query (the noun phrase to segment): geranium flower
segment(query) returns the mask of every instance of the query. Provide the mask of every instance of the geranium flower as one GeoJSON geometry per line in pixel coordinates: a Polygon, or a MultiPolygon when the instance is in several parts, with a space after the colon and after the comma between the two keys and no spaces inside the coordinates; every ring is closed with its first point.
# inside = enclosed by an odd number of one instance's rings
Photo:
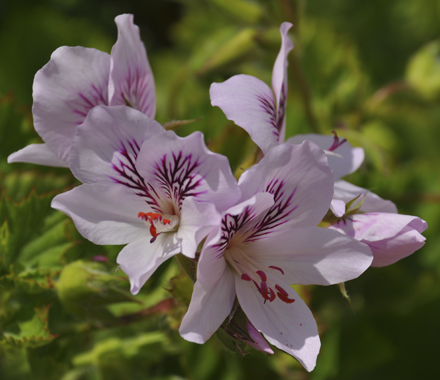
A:
{"type": "Polygon", "coordinates": [[[353,148],[345,139],[341,141],[335,133],[334,137],[314,134],[298,135],[288,139],[286,143],[298,144],[306,140],[312,141],[327,152],[328,160],[335,177],[334,194],[330,209],[337,218],[331,221],[330,228],[346,234],[368,245],[372,251],[374,258],[371,266],[378,267],[389,265],[413,253],[424,245],[425,239],[421,234],[427,227],[427,223],[418,217],[406,215],[399,215],[396,207],[392,201],[385,200],[368,190],[339,179],[357,170],[364,160],[364,152],[362,148],[353,148]],[[345,205],[356,199],[351,205],[348,214],[345,205]]]}
{"type": "Polygon", "coordinates": [[[328,166],[324,152],[311,142],[305,142],[298,146],[283,144],[271,149],[260,162],[245,172],[240,179],[239,184],[242,194],[241,202],[223,213],[222,224],[208,235],[199,260],[197,279],[189,308],[181,324],[180,333],[187,340],[202,344],[214,333],[231,311],[236,295],[243,310],[252,324],[272,344],[297,358],[308,371],[314,368],[320,344],[316,323],[311,312],[290,284],[310,284],[329,285],[355,278],[368,268],[372,260],[371,251],[367,246],[344,235],[328,229],[316,227],[328,211],[333,192],[333,175],[328,166]]]}
{"type": "Polygon", "coordinates": [[[356,199],[344,215],[334,220],[328,228],[344,233],[368,245],[373,253],[374,258],[371,266],[376,267],[381,267],[393,264],[397,261],[410,255],[423,246],[426,239],[420,234],[427,229],[427,222],[415,216],[397,214],[397,207],[390,201],[385,200],[365,189],[356,186],[344,181],[336,181],[334,198],[346,204],[356,199]]]}
{"type": "Polygon", "coordinates": [[[76,47],[61,47],[54,51],[49,62],[35,75],[33,86],[33,116],[35,129],[45,142],[44,144],[32,144],[9,156],[7,162],[27,162],[45,165],[67,167],[69,155],[76,127],[82,123],[91,109],[98,105],[128,105],[144,113],[152,119],[155,115],[155,88],[153,75],[147,57],[145,47],[140,39],[139,28],[133,24],[133,14],[123,14],[114,18],[118,28],[118,38],[110,54],[92,48],[76,47]]]}
{"type": "Polygon", "coordinates": [[[287,34],[292,24],[285,21],[280,28],[282,40],[281,48],[274,65],[272,76],[272,90],[266,83],[255,77],[243,74],[234,76],[222,83],[213,83],[210,89],[211,105],[220,107],[228,119],[233,121],[248,132],[251,138],[261,149],[265,155],[273,147],[284,141],[285,131],[285,116],[287,92],[288,88],[287,73],[288,62],[287,55],[294,46],[287,34]]]}
{"type": "Polygon", "coordinates": [[[119,254],[117,261],[130,279],[132,293],[136,294],[158,266],[178,252],[194,259],[197,246],[213,227],[221,222],[220,212],[235,204],[240,196],[238,185],[231,172],[227,158],[209,151],[203,141],[203,135],[198,131],[184,138],[179,137],[172,131],[166,131],[158,123],[136,110],[123,106],[110,107],[98,106],[91,110],[83,124],[79,126],[73,142],[70,166],[73,173],[84,184],[54,198],[51,206],[71,216],[80,234],[95,244],[128,244],[119,254]]]}

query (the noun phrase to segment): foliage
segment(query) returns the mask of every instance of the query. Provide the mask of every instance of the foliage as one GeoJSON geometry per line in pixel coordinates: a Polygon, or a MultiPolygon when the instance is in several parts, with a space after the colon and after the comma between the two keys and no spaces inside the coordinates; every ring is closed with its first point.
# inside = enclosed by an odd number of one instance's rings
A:
{"type": "Polygon", "coordinates": [[[65,380],[126,379],[176,380],[181,379],[346,379],[435,378],[440,375],[436,361],[440,299],[440,177],[436,174],[440,142],[440,87],[438,2],[427,0],[353,2],[349,0],[275,0],[214,0],[146,1],[24,0],[0,3],[0,147],[0,371],[3,379],[61,379],[65,380]],[[180,339],[177,329],[188,304],[192,285],[175,262],[164,264],[135,298],[129,293],[127,277],[115,267],[119,247],[100,247],[83,240],[68,217],[49,208],[52,197],[78,183],[67,170],[24,164],[6,164],[7,155],[39,139],[32,127],[31,107],[32,77],[48,60],[52,51],[62,45],[80,45],[109,51],[117,33],[112,19],[122,12],[132,12],[140,28],[155,77],[157,91],[158,121],[164,124],[178,119],[192,122],[172,124],[182,136],[201,129],[211,150],[227,155],[234,171],[245,165],[255,147],[244,131],[226,120],[220,109],[211,107],[208,93],[210,84],[240,73],[256,76],[269,83],[273,63],[279,48],[279,26],[284,20],[293,22],[295,48],[289,59],[289,93],[287,109],[287,136],[310,132],[329,133],[333,130],[366,151],[366,163],[349,180],[397,203],[400,212],[419,216],[428,222],[427,245],[412,256],[387,268],[371,268],[360,278],[345,284],[352,303],[350,307],[336,286],[298,289],[313,311],[320,328],[322,347],[315,371],[308,375],[293,358],[278,351],[271,358],[250,349],[245,357],[225,351],[217,338],[200,347],[180,339]]]}

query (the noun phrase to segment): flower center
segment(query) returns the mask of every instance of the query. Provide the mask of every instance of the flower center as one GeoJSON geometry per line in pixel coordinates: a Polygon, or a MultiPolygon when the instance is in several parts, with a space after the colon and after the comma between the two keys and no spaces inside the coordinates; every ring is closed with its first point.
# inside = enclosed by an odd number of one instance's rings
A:
{"type": "Polygon", "coordinates": [[[176,231],[180,221],[179,217],[175,215],[156,213],[150,212],[146,213],[142,212],[139,212],[137,217],[142,219],[149,230],[152,237],[149,243],[154,243],[157,237],[160,233],[165,232],[176,231]]]}
{"type": "MultiPolygon", "coordinates": [[[[230,247],[224,251],[224,257],[230,265],[241,277],[243,281],[253,282],[261,296],[263,297],[265,303],[267,301],[272,302],[278,297],[282,301],[286,303],[293,303],[296,299],[289,298],[288,292],[279,285],[275,283],[267,277],[266,272],[262,270],[260,265],[241,249],[236,247],[230,247]]],[[[267,270],[274,270],[278,271],[283,275],[285,274],[282,268],[275,266],[267,266],[267,270]]]]}

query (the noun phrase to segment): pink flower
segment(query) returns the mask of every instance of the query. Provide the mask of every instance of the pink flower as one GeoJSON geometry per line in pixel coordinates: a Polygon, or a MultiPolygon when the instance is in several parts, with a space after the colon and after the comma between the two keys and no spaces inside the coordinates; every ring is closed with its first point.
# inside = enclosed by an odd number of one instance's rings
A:
{"type": "Polygon", "coordinates": [[[35,76],[33,87],[33,115],[35,128],[46,144],[32,144],[9,156],[7,162],[28,162],[45,165],[67,167],[69,155],[76,127],[82,123],[91,109],[98,105],[123,105],[128,104],[153,119],[155,114],[155,88],[153,75],[147,57],[146,51],[139,34],[139,28],[133,24],[133,15],[125,14],[116,17],[115,21],[118,28],[118,39],[111,51],[111,55],[95,49],[80,47],[59,47],[52,55],[50,60],[35,76]]]}
{"type": "Polygon", "coordinates": [[[332,230],[316,227],[328,210],[333,193],[333,175],[328,166],[324,152],[313,143],[305,142],[298,146],[283,144],[272,148],[261,161],[243,174],[239,181],[242,197],[240,202],[223,213],[222,224],[208,234],[199,261],[197,279],[189,309],[182,322],[180,333],[187,340],[202,344],[214,333],[231,311],[236,297],[253,326],[264,335],[270,343],[292,355],[309,371],[314,368],[320,344],[316,323],[308,307],[289,284],[311,284],[328,285],[343,282],[357,277],[370,266],[372,258],[370,249],[357,241],[332,230]]]}
{"type": "Polygon", "coordinates": [[[374,256],[372,267],[380,267],[390,265],[401,259],[410,255],[423,246],[426,239],[421,234],[427,227],[427,222],[415,216],[397,214],[397,207],[391,202],[383,199],[365,189],[356,186],[342,180],[336,182],[334,198],[343,202],[347,203],[359,196],[358,200],[353,203],[348,213],[334,221],[328,228],[344,233],[369,246],[374,256]]]}
{"type": "Polygon", "coordinates": [[[71,216],[80,234],[96,244],[128,244],[119,254],[117,261],[130,278],[132,294],[136,294],[159,265],[179,252],[194,259],[199,242],[221,221],[220,213],[234,204],[240,196],[238,185],[231,172],[227,158],[209,151],[204,144],[202,133],[196,132],[182,139],[171,131],[165,131],[161,125],[140,112],[125,106],[98,106],[90,111],[83,124],[79,125],[73,143],[70,158],[70,167],[75,176],[84,184],[54,198],[51,206],[71,216]]]}

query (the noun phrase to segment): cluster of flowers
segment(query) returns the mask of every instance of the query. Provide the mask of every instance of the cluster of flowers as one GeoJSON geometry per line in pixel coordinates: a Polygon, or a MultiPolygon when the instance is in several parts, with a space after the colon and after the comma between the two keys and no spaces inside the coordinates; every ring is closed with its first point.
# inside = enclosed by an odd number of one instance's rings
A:
{"type": "Polygon", "coordinates": [[[213,83],[210,92],[212,104],[221,108],[228,118],[247,131],[262,152],[260,161],[243,173],[237,182],[232,173],[227,158],[208,150],[199,131],[181,138],[155,121],[155,85],[146,52],[132,15],[121,15],[116,18],[118,38],[110,54],[82,47],[61,47],[54,52],[49,62],[35,75],[33,112],[35,127],[46,144],[31,145],[9,156],[9,162],[30,162],[47,165],[68,167],[83,184],[54,198],[51,206],[70,216],[81,234],[95,244],[127,244],[119,254],[117,262],[130,279],[132,293],[136,295],[158,266],[178,253],[198,261],[197,277],[190,305],[180,327],[182,338],[202,344],[215,332],[231,312],[237,300],[248,319],[247,326],[252,346],[269,353],[273,352],[260,333],[273,345],[295,357],[309,371],[314,368],[320,345],[317,326],[310,310],[290,285],[297,284],[332,285],[356,278],[370,266],[388,265],[412,253],[424,244],[422,233],[427,227],[426,222],[415,216],[399,215],[393,203],[339,179],[359,168],[365,153],[336,136],[300,135],[284,141],[287,86],[287,56],[293,45],[287,34],[291,24],[281,24],[282,46],[273,68],[272,89],[257,78],[239,74],[222,83],[213,83]]]}

